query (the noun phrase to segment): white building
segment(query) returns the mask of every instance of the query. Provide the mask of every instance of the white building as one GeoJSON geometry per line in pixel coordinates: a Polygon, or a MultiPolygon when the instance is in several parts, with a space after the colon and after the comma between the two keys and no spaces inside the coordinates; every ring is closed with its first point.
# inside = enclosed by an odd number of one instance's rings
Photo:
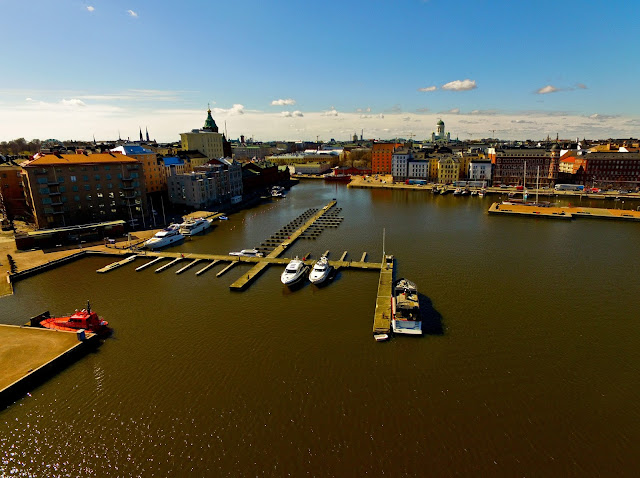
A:
{"type": "Polygon", "coordinates": [[[428,159],[419,159],[415,158],[413,151],[405,149],[397,149],[392,155],[392,166],[391,170],[394,180],[419,179],[429,179],[429,163],[428,159]]]}
{"type": "Polygon", "coordinates": [[[474,181],[487,181],[489,184],[491,180],[492,165],[490,159],[474,159],[469,164],[469,180],[474,181]]]}

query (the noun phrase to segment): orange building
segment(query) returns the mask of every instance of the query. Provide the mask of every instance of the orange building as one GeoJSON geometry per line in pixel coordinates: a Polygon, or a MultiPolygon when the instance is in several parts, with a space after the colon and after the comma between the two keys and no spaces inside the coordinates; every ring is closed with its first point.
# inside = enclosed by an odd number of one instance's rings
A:
{"type": "Polygon", "coordinates": [[[144,179],[140,162],[134,158],[112,153],[89,154],[77,149],[76,154],[36,154],[33,159],[22,164],[24,185],[27,202],[31,209],[38,229],[108,221],[119,219],[129,220],[132,225],[140,224],[143,219],[143,210],[145,206],[144,179]]]}
{"type": "Polygon", "coordinates": [[[145,194],[167,191],[167,180],[164,165],[159,161],[156,153],[139,145],[129,145],[120,146],[110,151],[119,153],[137,160],[142,164],[144,177],[144,182],[146,189],[145,194]]]}
{"type": "Polygon", "coordinates": [[[393,153],[396,148],[404,146],[402,143],[389,143],[375,142],[372,147],[372,169],[372,174],[391,174],[392,168],[392,157],[393,153]]]}

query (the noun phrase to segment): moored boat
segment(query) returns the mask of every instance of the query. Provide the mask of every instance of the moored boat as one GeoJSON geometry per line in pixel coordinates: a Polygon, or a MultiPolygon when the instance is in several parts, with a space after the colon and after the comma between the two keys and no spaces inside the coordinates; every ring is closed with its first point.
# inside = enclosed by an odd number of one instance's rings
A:
{"type": "Polygon", "coordinates": [[[479,197],[484,197],[486,193],[486,191],[484,188],[482,189],[478,192],[479,197]]]}
{"type": "Polygon", "coordinates": [[[285,285],[290,286],[295,284],[299,282],[303,277],[305,273],[307,268],[304,263],[297,256],[292,260],[291,260],[281,275],[281,282],[285,285]]]}
{"type": "Polygon", "coordinates": [[[462,195],[462,189],[460,188],[456,188],[453,193],[454,196],[462,195]]]}
{"type": "Polygon", "coordinates": [[[314,265],[310,273],[309,278],[310,282],[314,284],[318,285],[324,282],[328,278],[332,268],[332,266],[330,265],[326,256],[322,256],[314,265]]]}
{"type": "Polygon", "coordinates": [[[153,237],[146,241],[143,245],[149,249],[158,249],[178,242],[184,239],[184,235],[181,234],[179,230],[180,228],[180,224],[172,224],[164,229],[156,233],[153,237]]]}
{"type": "Polygon", "coordinates": [[[211,226],[211,222],[209,220],[202,218],[188,220],[182,223],[179,230],[180,233],[186,236],[189,236],[197,234],[207,229],[211,226]]]}
{"type": "Polygon", "coordinates": [[[394,333],[401,334],[421,335],[422,333],[417,287],[415,283],[403,278],[397,281],[394,287],[392,299],[392,328],[394,333]]]}
{"type": "Polygon", "coordinates": [[[243,250],[235,252],[229,252],[230,257],[231,256],[236,256],[255,257],[263,257],[263,253],[262,253],[256,249],[243,249],[243,250]]]}
{"type": "Polygon", "coordinates": [[[53,317],[45,317],[39,322],[39,326],[56,330],[77,332],[82,329],[99,334],[105,334],[109,332],[108,322],[100,318],[96,312],[92,311],[88,300],[87,308],[80,311],[76,310],[71,316],[53,317]]]}

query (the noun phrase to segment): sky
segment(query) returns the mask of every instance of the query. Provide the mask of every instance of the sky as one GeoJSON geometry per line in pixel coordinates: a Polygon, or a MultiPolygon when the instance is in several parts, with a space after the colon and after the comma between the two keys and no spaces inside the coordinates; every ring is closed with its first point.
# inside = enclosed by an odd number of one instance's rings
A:
{"type": "Polygon", "coordinates": [[[640,37],[632,1],[536,1],[348,0],[319,2],[236,0],[231,1],[103,0],[0,0],[4,36],[0,50],[0,141],[18,138],[76,140],[138,138],[140,128],[159,142],[178,141],[180,133],[203,126],[208,104],[220,129],[232,140],[243,136],[257,140],[347,140],[355,133],[374,139],[429,138],[441,118],[454,139],[496,138],[507,139],[579,138],[640,137],[640,68],[637,56],[640,37]]]}

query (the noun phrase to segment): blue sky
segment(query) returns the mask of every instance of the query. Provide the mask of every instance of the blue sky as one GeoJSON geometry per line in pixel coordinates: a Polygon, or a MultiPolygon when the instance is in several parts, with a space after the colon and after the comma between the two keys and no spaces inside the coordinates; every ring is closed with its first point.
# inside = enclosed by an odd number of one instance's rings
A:
{"type": "Polygon", "coordinates": [[[413,134],[420,139],[428,136],[442,117],[453,137],[541,138],[558,133],[563,137],[640,137],[637,49],[640,39],[632,2],[470,1],[447,2],[431,0],[324,2],[193,1],[91,0],[0,0],[5,42],[0,52],[4,72],[0,86],[0,141],[16,137],[82,139],[136,136],[140,126],[161,142],[177,140],[180,132],[201,126],[209,102],[220,127],[226,122],[231,139],[242,134],[260,139],[344,139],[363,128],[367,137],[384,139],[413,134]]]}

